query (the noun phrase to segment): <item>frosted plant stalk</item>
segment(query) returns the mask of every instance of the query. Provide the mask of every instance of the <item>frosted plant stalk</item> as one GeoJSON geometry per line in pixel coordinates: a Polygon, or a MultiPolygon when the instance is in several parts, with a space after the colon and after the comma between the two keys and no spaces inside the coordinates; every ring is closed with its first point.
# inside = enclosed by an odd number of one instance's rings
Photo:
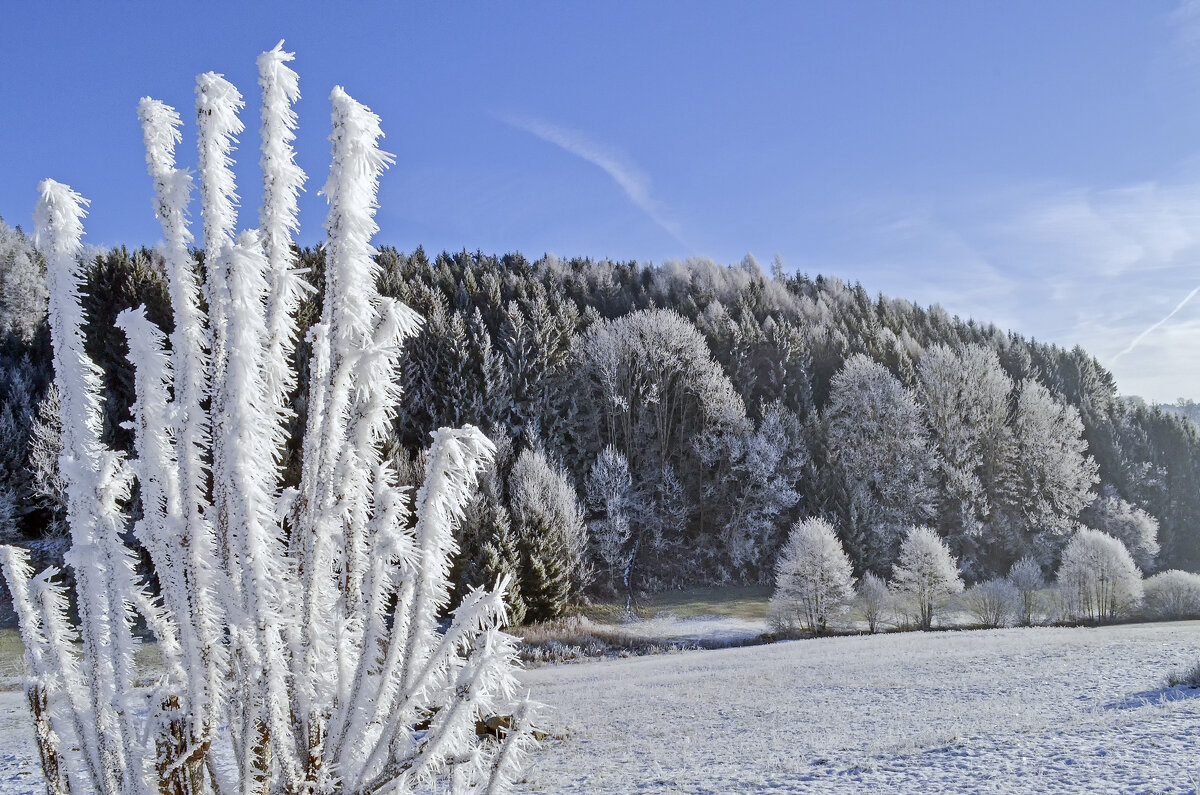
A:
{"type": "Polygon", "coordinates": [[[456,792],[506,792],[532,740],[530,706],[517,692],[514,639],[504,633],[506,581],[470,593],[448,614],[455,525],[494,451],[486,437],[472,426],[435,432],[423,488],[413,501],[380,455],[399,394],[396,382],[403,345],[419,328],[420,318],[405,304],[378,295],[372,238],[380,173],[393,159],[379,148],[380,119],[338,87],[333,93],[333,162],[324,191],[330,202],[323,316],[312,330],[307,422],[299,489],[280,494],[280,461],[296,373],[292,358],[302,280],[290,250],[302,173],[294,163],[296,76],[281,45],[259,58],[265,190],[260,229],[236,233],[236,195],[231,156],[241,99],[235,88],[212,72],[198,78],[199,175],[208,279],[198,280],[186,212],[192,177],[174,164],[180,121],[173,108],[147,98],[139,106],[174,317],[169,340],[138,308],[119,315],[135,372],[135,460],[127,462],[100,443],[99,370],[84,353],[79,295],[83,199],[65,186],[46,180],[37,212],[38,240],[49,266],[56,381],[63,407],[62,474],[67,485],[81,642],[78,654],[56,570],[33,576],[22,552],[0,550],[28,651],[30,701],[50,793],[141,794],[409,792],[446,785],[456,792]],[[133,610],[155,634],[164,674],[148,694],[135,688],[133,610]],[[141,586],[131,550],[121,538],[129,520],[123,512],[135,476],[143,508],[133,534],[148,554],[161,593],[154,599],[141,586]],[[476,735],[476,722],[495,713],[509,716],[510,730],[499,740],[476,735]]]}

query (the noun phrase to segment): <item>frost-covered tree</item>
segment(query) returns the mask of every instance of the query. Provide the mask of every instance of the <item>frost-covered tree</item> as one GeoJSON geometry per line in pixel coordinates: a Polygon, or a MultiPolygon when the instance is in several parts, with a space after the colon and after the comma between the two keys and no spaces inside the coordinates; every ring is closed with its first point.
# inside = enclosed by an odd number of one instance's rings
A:
{"type": "Polygon", "coordinates": [[[1081,526],[1065,547],[1057,573],[1058,586],[1065,600],[1069,614],[1080,620],[1105,622],[1110,621],[1132,610],[1141,602],[1143,595],[1142,575],[1125,546],[1118,540],[1100,531],[1081,526]]]}
{"type": "Polygon", "coordinates": [[[38,405],[36,419],[30,431],[27,455],[30,480],[29,495],[32,509],[43,511],[46,518],[45,538],[55,547],[66,539],[66,484],[59,471],[59,463],[62,453],[62,436],[61,403],[57,387],[52,383],[38,405]]]}
{"type": "Polygon", "coordinates": [[[1012,427],[1015,455],[1003,489],[1002,518],[998,523],[1002,553],[1012,560],[1025,554],[1034,554],[1044,566],[1051,562],[1066,542],[1080,513],[1094,499],[1091,490],[1098,480],[1097,464],[1087,453],[1087,443],[1083,437],[1083,424],[1077,409],[1056,399],[1042,384],[1031,378],[1021,382],[1015,405],[1012,427]]]}
{"type": "Polygon", "coordinates": [[[757,428],[751,429],[750,422],[707,435],[700,440],[699,447],[704,460],[715,474],[705,482],[706,509],[719,515],[721,525],[721,545],[726,557],[725,564],[733,574],[759,580],[770,571],[767,562],[781,543],[779,528],[800,500],[800,479],[809,459],[798,418],[778,402],[765,407],[757,428]]]}
{"type": "Polygon", "coordinates": [[[1016,589],[1020,598],[1020,618],[1022,623],[1027,626],[1032,624],[1034,615],[1038,612],[1042,590],[1046,587],[1042,569],[1037,560],[1029,556],[1022,558],[1012,565],[1007,576],[1009,580],[1016,589]]]}
{"type": "Polygon", "coordinates": [[[630,517],[635,566],[641,574],[676,582],[716,546],[709,538],[696,538],[706,533],[701,510],[704,468],[694,439],[745,422],[745,406],[711,353],[703,337],[687,319],[670,310],[647,310],[596,323],[578,340],[577,352],[587,384],[587,400],[595,418],[584,432],[594,438],[596,453],[610,443],[626,458],[634,485],[630,517]]]}
{"type": "Polygon", "coordinates": [[[618,576],[625,587],[628,608],[631,595],[629,591],[630,543],[631,529],[628,503],[631,495],[632,483],[626,459],[613,445],[604,447],[589,471],[585,486],[586,501],[594,518],[589,524],[589,534],[594,552],[602,571],[607,572],[609,589],[614,592],[618,576]]]}
{"type": "Polygon", "coordinates": [[[28,508],[31,477],[26,461],[31,429],[36,417],[39,375],[37,367],[28,354],[11,359],[0,358],[0,498],[7,507],[0,516],[0,536],[15,540],[23,536],[23,519],[28,508]]]}
{"type": "Polygon", "coordinates": [[[1200,575],[1180,570],[1169,570],[1153,575],[1144,581],[1144,608],[1147,615],[1157,618],[1169,620],[1200,617],[1200,575]]]}
{"type": "Polygon", "coordinates": [[[1121,541],[1129,551],[1138,567],[1144,571],[1152,568],[1159,552],[1158,533],[1158,521],[1147,512],[1120,498],[1109,488],[1102,493],[1082,513],[1081,520],[1084,524],[1114,537],[1121,541]]]}
{"type": "Polygon", "coordinates": [[[829,620],[848,606],[854,594],[854,580],[851,564],[831,525],[822,518],[807,518],[794,525],[777,562],[775,590],[771,600],[772,619],[777,629],[785,631],[800,629],[820,634],[826,630],[829,620]]]}
{"type": "MultiPolygon", "coordinates": [[[[505,596],[510,626],[518,626],[525,622],[526,610],[520,587],[521,554],[505,494],[505,476],[513,462],[511,442],[501,434],[493,439],[496,449],[492,462],[480,473],[477,491],[464,507],[464,514],[459,526],[460,554],[452,573],[457,593],[467,593],[473,588],[506,579],[509,583],[505,596]]],[[[399,476],[401,481],[419,486],[423,481],[424,464],[419,461],[408,463],[401,459],[400,468],[408,470],[399,476]]]]}
{"type": "Polygon", "coordinates": [[[895,593],[910,604],[916,615],[919,627],[926,630],[930,629],[937,611],[948,597],[963,591],[964,586],[958,571],[957,563],[945,542],[930,528],[922,526],[913,526],[902,542],[900,552],[893,570],[891,586],[895,593]]]}
{"type": "Polygon", "coordinates": [[[912,394],[881,365],[861,354],[851,357],[832,380],[830,397],[824,413],[828,460],[845,497],[840,507],[845,521],[845,539],[858,568],[884,574],[895,559],[896,549],[906,527],[932,519],[935,498],[934,477],[936,463],[922,417],[912,394]]]}
{"type": "Polygon", "coordinates": [[[977,584],[966,590],[962,600],[964,605],[978,624],[985,627],[994,628],[1007,625],[1022,609],[1021,593],[1008,578],[995,578],[977,584]]]}
{"type": "Polygon", "coordinates": [[[586,562],[587,533],[575,490],[565,471],[550,462],[541,450],[526,449],[521,452],[513,465],[509,480],[509,499],[515,532],[521,553],[521,592],[527,608],[527,619],[544,620],[560,616],[591,579],[586,562]]]}
{"type": "Polygon", "coordinates": [[[185,212],[193,178],[174,163],[180,116],[164,104],[147,98],[139,105],[174,317],[170,340],[138,309],[118,316],[135,370],[134,455],[129,458],[103,445],[99,370],[85,352],[80,295],[84,199],[64,185],[45,180],[35,215],[37,244],[48,266],[55,376],[61,403],[61,475],[66,486],[78,635],[67,619],[68,598],[54,569],[33,576],[23,551],[7,546],[0,558],[19,617],[29,671],[27,691],[48,788],[51,793],[406,793],[439,784],[455,791],[505,791],[531,738],[529,707],[516,694],[514,640],[503,633],[505,582],[468,592],[448,615],[455,525],[493,446],[475,427],[434,433],[422,486],[415,496],[399,484],[380,447],[395,404],[400,351],[421,321],[411,309],[376,292],[372,238],[379,177],[392,158],[379,149],[380,119],[337,87],[331,95],[333,125],[324,295],[321,319],[313,328],[300,486],[281,491],[280,453],[288,417],[281,397],[296,376],[290,353],[295,333],[295,275],[290,253],[299,175],[290,152],[296,82],[281,45],[259,59],[263,114],[264,228],[235,234],[231,154],[241,96],[216,75],[201,75],[197,88],[206,272],[198,279],[185,212]],[[137,688],[135,617],[153,631],[163,673],[149,690],[137,688]],[[152,599],[138,573],[123,511],[136,479],[142,511],[132,530],[162,591],[152,599]],[[508,714],[509,732],[499,740],[477,735],[477,721],[494,714],[508,714]]]}
{"type": "Polygon", "coordinates": [[[888,614],[892,604],[892,595],[885,580],[870,572],[866,572],[860,579],[856,593],[855,603],[859,615],[867,622],[869,633],[874,634],[888,614]]]}
{"type": "Polygon", "coordinates": [[[44,264],[30,241],[20,230],[9,227],[0,218],[0,338],[11,337],[26,343],[31,341],[46,318],[48,302],[48,296],[44,264]]]}
{"type": "Polygon", "coordinates": [[[1012,383],[1001,367],[996,352],[978,345],[971,345],[957,351],[943,344],[926,350],[919,367],[917,397],[938,450],[941,517],[939,529],[961,561],[965,574],[978,576],[987,565],[982,556],[986,528],[991,519],[993,501],[1012,452],[1011,438],[1007,424],[1012,383]]]}

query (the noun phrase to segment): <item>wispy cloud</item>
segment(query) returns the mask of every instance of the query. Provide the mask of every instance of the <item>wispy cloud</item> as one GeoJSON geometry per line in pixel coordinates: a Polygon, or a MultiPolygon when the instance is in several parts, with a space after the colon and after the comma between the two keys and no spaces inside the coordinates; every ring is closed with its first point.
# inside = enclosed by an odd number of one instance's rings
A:
{"type": "Polygon", "coordinates": [[[1119,358],[1131,352],[1149,335],[1160,328],[1181,311],[1200,291],[1200,285],[1190,291],[1175,307],[1172,311],[1139,334],[1123,349],[1112,357],[1111,362],[1115,363],[1119,358]]]}
{"type": "Polygon", "coordinates": [[[496,114],[498,119],[511,127],[526,132],[571,154],[576,156],[601,169],[619,186],[631,203],[643,212],[657,225],[690,251],[692,247],[683,240],[679,225],[666,217],[660,203],[653,198],[650,191],[650,178],[624,154],[599,143],[580,132],[555,125],[533,118],[503,114],[496,114]]]}
{"type": "Polygon", "coordinates": [[[923,303],[938,301],[951,311],[1069,347],[1079,344],[1113,370],[1122,392],[1159,400],[1200,395],[1200,287],[1195,288],[1200,257],[1200,181],[1192,165],[1185,163],[1163,179],[1126,185],[1084,187],[1038,184],[1014,185],[988,193],[924,200],[904,197],[870,207],[859,226],[874,229],[840,257],[848,275],[876,289],[923,303]]]}

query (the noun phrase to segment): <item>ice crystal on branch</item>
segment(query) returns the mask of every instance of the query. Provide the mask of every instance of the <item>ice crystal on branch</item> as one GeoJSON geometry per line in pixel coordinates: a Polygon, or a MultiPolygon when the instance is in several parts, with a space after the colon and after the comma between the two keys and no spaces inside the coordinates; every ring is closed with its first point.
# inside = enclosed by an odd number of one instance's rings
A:
{"type": "Polygon", "coordinates": [[[491,591],[475,589],[451,611],[449,572],[457,547],[452,530],[494,451],[491,442],[473,426],[435,432],[423,487],[415,497],[400,485],[379,449],[399,395],[396,383],[403,345],[419,330],[421,318],[403,303],[377,294],[373,238],[379,177],[394,158],[380,149],[380,119],[338,87],[332,92],[332,167],[322,193],[329,199],[323,315],[311,332],[309,399],[299,488],[283,494],[280,463],[295,376],[296,311],[308,286],[295,267],[292,239],[304,175],[293,159],[299,81],[281,44],[259,57],[264,190],[258,230],[236,231],[237,199],[232,157],[244,101],[236,88],[216,73],[200,75],[196,88],[203,269],[193,259],[187,207],[193,178],[174,163],[181,118],[171,107],[147,97],[139,106],[174,316],[169,339],[138,308],[119,315],[135,374],[135,460],[128,461],[101,444],[99,371],[84,352],[79,291],[85,199],[62,184],[44,181],[36,215],[37,243],[48,263],[55,378],[63,418],[60,468],[66,487],[81,648],[67,617],[68,598],[53,569],[34,576],[24,552],[0,547],[0,561],[19,615],[29,670],[26,688],[50,793],[340,793],[409,792],[442,782],[457,792],[507,791],[532,740],[530,707],[517,693],[514,640],[499,629],[506,623],[503,580],[491,591]],[[163,672],[150,690],[137,688],[135,612],[154,634],[163,672]],[[148,555],[161,594],[152,596],[124,534],[133,479],[143,508],[132,535],[148,555]],[[501,715],[508,728],[499,738],[477,734],[479,721],[501,715]]]}

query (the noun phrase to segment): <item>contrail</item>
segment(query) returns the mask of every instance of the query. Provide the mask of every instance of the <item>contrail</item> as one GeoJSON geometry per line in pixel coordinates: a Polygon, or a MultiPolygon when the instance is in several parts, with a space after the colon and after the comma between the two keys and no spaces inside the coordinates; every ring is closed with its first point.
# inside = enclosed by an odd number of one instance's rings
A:
{"type": "Polygon", "coordinates": [[[539,120],[508,115],[496,114],[497,119],[512,127],[528,133],[600,168],[620,187],[632,204],[639,208],[657,225],[690,251],[691,247],[681,237],[679,226],[664,217],[657,202],[649,194],[650,181],[644,173],[620,154],[606,148],[581,133],[556,126],[539,120]]]}
{"type": "Polygon", "coordinates": [[[1188,293],[1175,307],[1172,311],[1145,330],[1129,343],[1127,347],[1112,357],[1111,362],[1114,363],[1122,356],[1132,351],[1143,339],[1166,323],[1194,298],[1200,291],[1199,285],[1188,293]]]}

